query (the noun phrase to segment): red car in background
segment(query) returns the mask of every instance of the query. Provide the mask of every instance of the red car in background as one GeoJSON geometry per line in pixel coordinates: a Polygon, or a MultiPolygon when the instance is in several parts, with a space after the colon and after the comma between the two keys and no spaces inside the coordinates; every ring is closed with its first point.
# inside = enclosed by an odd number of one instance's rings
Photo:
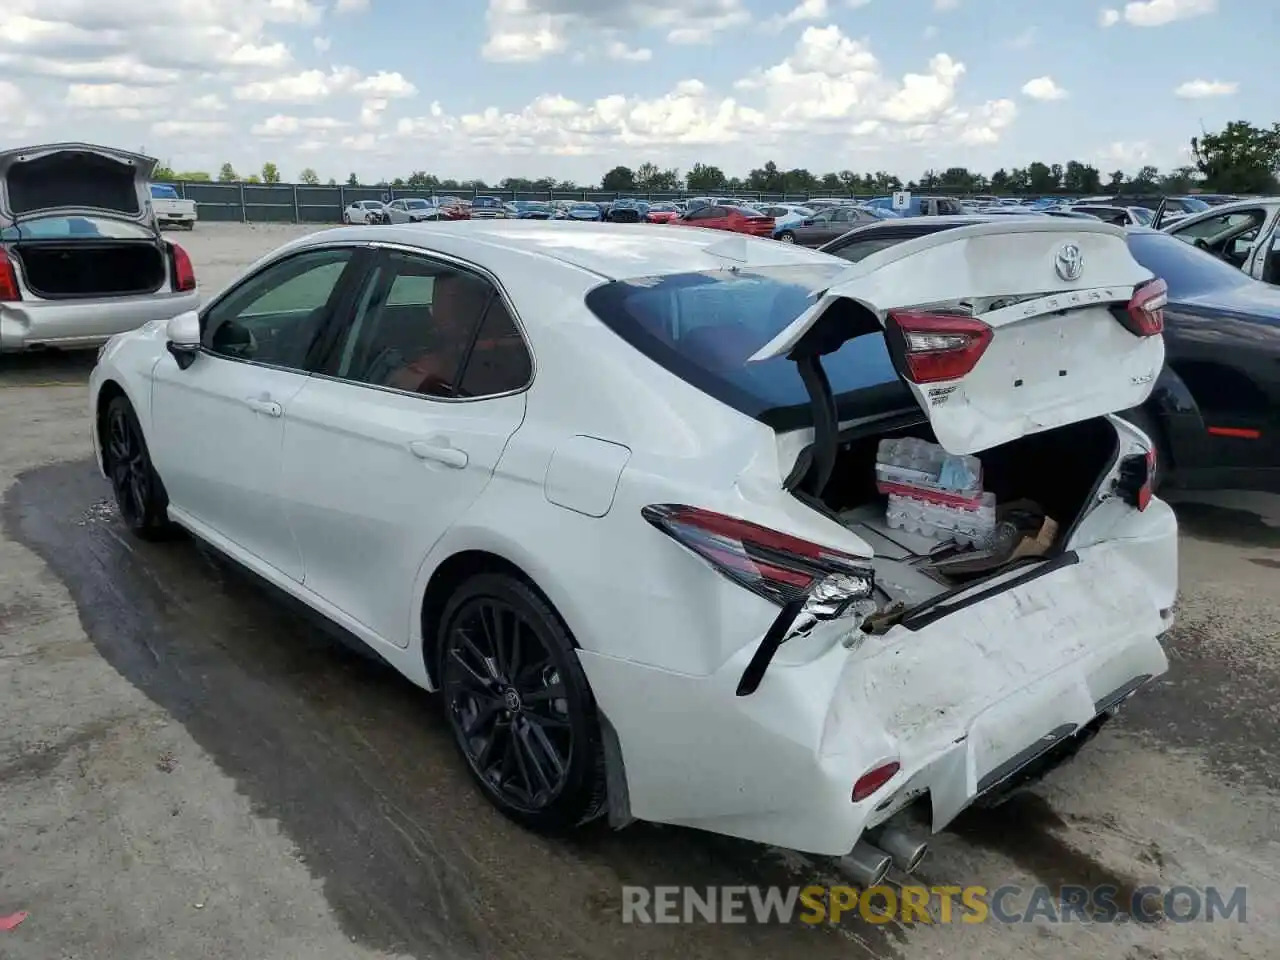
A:
{"type": "Polygon", "coordinates": [[[651,223],[670,223],[682,214],[680,210],[674,203],[660,202],[651,205],[645,213],[644,220],[651,223]]]}
{"type": "Polygon", "coordinates": [[[670,223],[740,233],[767,238],[771,238],[775,227],[775,219],[751,208],[725,205],[701,206],[674,219],[670,223]]]}
{"type": "Polygon", "coordinates": [[[470,203],[459,198],[451,197],[439,197],[436,201],[442,213],[447,220],[456,220],[471,219],[470,203]]]}

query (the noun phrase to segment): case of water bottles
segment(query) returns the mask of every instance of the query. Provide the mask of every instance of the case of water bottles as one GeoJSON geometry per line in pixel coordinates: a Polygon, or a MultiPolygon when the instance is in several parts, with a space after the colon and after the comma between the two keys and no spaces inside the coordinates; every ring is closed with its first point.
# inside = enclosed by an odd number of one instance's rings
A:
{"type": "Polygon", "coordinates": [[[996,525],[996,500],[994,494],[982,490],[982,463],[977,457],[952,455],[936,444],[917,438],[882,439],[878,447],[876,469],[877,489],[889,497],[885,520],[889,527],[942,540],[951,540],[976,547],[981,546],[989,539],[996,525]]]}

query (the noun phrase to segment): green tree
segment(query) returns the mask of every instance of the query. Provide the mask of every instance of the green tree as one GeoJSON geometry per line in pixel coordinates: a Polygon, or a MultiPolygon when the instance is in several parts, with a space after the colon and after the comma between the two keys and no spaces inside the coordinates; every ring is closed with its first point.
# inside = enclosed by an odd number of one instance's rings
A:
{"type": "Polygon", "coordinates": [[[211,182],[212,178],[209,173],[202,171],[188,171],[177,173],[175,179],[183,181],[202,182],[211,182]]]}
{"type": "Polygon", "coordinates": [[[1026,173],[1030,192],[1043,194],[1058,190],[1061,185],[1060,178],[1054,176],[1052,169],[1047,165],[1041,162],[1034,162],[1028,165],[1026,173]]]}
{"type": "Polygon", "coordinates": [[[251,174],[244,178],[244,183],[255,184],[259,184],[262,182],[260,177],[256,174],[251,174]]]}
{"type": "Polygon", "coordinates": [[[1070,193],[1082,195],[1097,194],[1103,191],[1099,171],[1093,166],[1073,160],[1067,163],[1062,178],[1062,188],[1070,193]]]}
{"type": "Polygon", "coordinates": [[[1136,176],[1128,185],[1129,189],[1136,193],[1152,193],[1157,190],[1160,177],[1158,169],[1154,166],[1146,165],[1141,168],[1136,176]]]}
{"type": "Polygon", "coordinates": [[[1211,190],[1236,193],[1267,193],[1277,188],[1277,174],[1280,170],[1280,123],[1273,124],[1269,130],[1244,121],[1233,121],[1217,133],[1205,133],[1190,140],[1197,167],[1211,190]]]}
{"type": "Polygon", "coordinates": [[[631,168],[619,165],[606,173],[601,181],[601,189],[608,192],[624,192],[635,191],[637,187],[636,176],[631,168]]]}
{"type": "Polygon", "coordinates": [[[1112,192],[1118,192],[1122,190],[1126,180],[1126,175],[1122,170],[1117,170],[1110,173],[1108,182],[1106,186],[1107,191],[1112,192]]]}
{"type": "Polygon", "coordinates": [[[990,180],[990,188],[997,193],[1003,193],[1009,191],[1009,174],[1004,168],[1000,168],[991,175],[990,180]]]}
{"type": "Polygon", "coordinates": [[[320,179],[317,173],[313,168],[308,167],[303,169],[299,175],[299,182],[308,185],[319,185],[320,179]]]}
{"type": "Polygon", "coordinates": [[[687,190],[693,193],[714,193],[728,189],[728,182],[724,173],[719,167],[700,163],[695,163],[686,176],[686,184],[687,190]]]}
{"type": "Polygon", "coordinates": [[[356,173],[353,172],[349,174],[345,184],[350,187],[356,187],[360,186],[360,182],[356,173]]]}
{"type": "Polygon", "coordinates": [[[161,163],[156,166],[152,174],[152,180],[157,182],[170,181],[174,181],[178,178],[174,170],[166,163],[161,163]]]}
{"type": "Polygon", "coordinates": [[[217,178],[219,182],[237,182],[240,178],[238,174],[230,162],[226,162],[221,165],[217,178]]]}
{"type": "Polygon", "coordinates": [[[269,161],[263,164],[261,175],[262,183],[273,184],[280,182],[280,175],[278,167],[274,162],[269,161]]]}
{"type": "Polygon", "coordinates": [[[334,187],[338,185],[336,179],[331,176],[327,182],[327,186],[334,187]]]}
{"type": "Polygon", "coordinates": [[[1198,172],[1194,166],[1185,165],[1177,168],[1161,176],[1159,184],[1160,192],[1168,194],[1186,194],[1198,188],[1201,182],[1198,172]]]}

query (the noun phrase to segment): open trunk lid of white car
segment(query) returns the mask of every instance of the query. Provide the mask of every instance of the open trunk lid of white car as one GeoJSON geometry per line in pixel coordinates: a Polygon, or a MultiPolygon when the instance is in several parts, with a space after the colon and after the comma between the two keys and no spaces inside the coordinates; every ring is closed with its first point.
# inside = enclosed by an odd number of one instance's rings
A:
{"type": "Polygon", "coordinates": [[[1044,222],[986,223],[918,237],[866,257],[814,295],[817,302],[750,358],[753,362],[786,355],[800,361],[835,351],[845,340],[864,332],[871,316],[882,326],[896,368],[930,419],[937,441],[952,454],[976,453],[1029,434],[1142,405],[1163,365],[1164,349],[1159,323],[1166,290],[1128,251],[1123,229],[1103,223],[1045,218],[1044,222]]]}
{"type": "Polygon", "coordinates": [[[107,215],[114,218],[154,226],[149,183],[158,161],[153,158],[112,148],[82,143],[61,143],[0,151],[0,227],[31,218],[62,214],[75,215],[107,215]]]}

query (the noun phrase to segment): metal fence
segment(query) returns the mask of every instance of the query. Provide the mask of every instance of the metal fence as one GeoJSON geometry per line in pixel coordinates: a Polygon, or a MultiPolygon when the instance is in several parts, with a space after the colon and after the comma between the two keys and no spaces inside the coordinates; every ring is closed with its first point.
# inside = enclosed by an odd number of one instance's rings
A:
{"type": "MultiPolygon", "coordinates": [[[[406,187],[352,186],[332,186],[296,184],[219,183],[196,181],[173,181],[172,185],[182,197],[197,202],[200,219],[212,221],[320,223],[340,223],[344,209],[356,200],[382,200],[387,197],[429,197],[433,194],[468,198],[476,195],[496,197],[507,200],[560,200],[606,202],[625,196],[656,201],[686,199],[700,194],[685,192],[630,192],[622,193],[603,191],[516,191],[488,190],[484,191],[436,190],[406,187]]],[[[802,194],[769,194],[735,192],[733,196],[763,202],[801,202],[812,196],[855,196],[841,193],[802,194]]]]}

